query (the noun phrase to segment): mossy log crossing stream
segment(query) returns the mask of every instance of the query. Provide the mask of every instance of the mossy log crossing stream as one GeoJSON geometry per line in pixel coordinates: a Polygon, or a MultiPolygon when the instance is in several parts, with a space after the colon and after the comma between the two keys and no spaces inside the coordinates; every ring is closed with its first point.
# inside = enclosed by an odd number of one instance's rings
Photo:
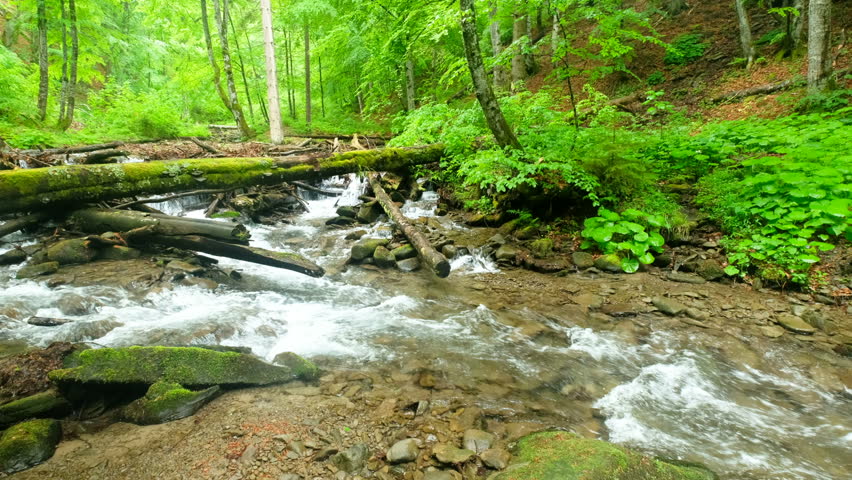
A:
{"type": "Polygon", "coordinates": [[[362,171],[390,171],[438,161],[444,153],[441,144],[417,148],[405,149],[392,148],[377,150],[357,151],[335,154],[325,158],[294,157],[285,159],[265,158],[236,158],[192,159],[104,165],[74,165],[35,169],[23,169],[0,172],[0,213],[37,210],[56,205],[78,206],[82,203],[129,197],[141,194],[158,194],[202,188],[234,188],[258,185],[270,185],[288,181],[315,179],[362,171]]]}

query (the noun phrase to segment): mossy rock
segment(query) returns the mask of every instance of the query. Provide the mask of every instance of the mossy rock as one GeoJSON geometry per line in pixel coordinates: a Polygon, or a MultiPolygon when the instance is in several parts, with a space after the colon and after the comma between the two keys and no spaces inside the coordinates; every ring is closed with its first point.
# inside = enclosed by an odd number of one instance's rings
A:
{"type": "Polygon", "coordinates": [[[375,249],[373,256],[375,265],[381,268],[396,268],[396,260],[394,254],[384,246],[380,246],[375,249]]]}
{"type": "Polygon", "coordinates": [[[410,244],[406,244],[391,250],[391,252],[396,260],[403,260],[416,257],[418,255],[417,251],[414,246],[410,244]]]}
{"type": "Polygon", "coordinates": [[[26,419],[51,416],[58,416],[63,415],[70,410],[70,403],[55,390],[48,390],[10,402],[0,406],[0,424],[5,425],[12,424],[26,419]]]}
{"type": "Polygon", "coordinates": [[[552,239],[548,238],[542,238],[532,242],[530,246],[530,250],[536,258],[545,258],[549,256],[553,253],[554,243],[552,239]]]}
{"type": "Polygon", "coordinates": [[[5,431],[0,439],[0,470],[6,473],[12,473],[30,468],[48,459],[52,456],[61,437],[61,429],[59,421],[48,419],[33,420],[17,424],[5,431]]]}
{"type": "Polygon", "coordinates": [[[48,247],[47,252],[48,259],[61,265],[87,263],[91,261],[95,258],[97,251],[89,246],[89,241],[85,239],[71,239],[60,241],[48,247]]]}
{"type": "Polygon", "coordinates": [[[26,265],[19,269],[16,275],[16,279],[27,279],[50,274],[55,273],[59,270],[59,262],[44,262],[42,263],[32,264],[26,265]]]}
{"type": "Polygon", "coordinates": [[[598,440],[579,437],[569,433],[551,431],[533,434],[522,438],[518,443],[513,464],[504,472],[496,476],[494,480],[695,480],[716,480],[716,475],[702,467],[676,465],[652,458],[613,444],[598,440]]]}
{"type": "Polygon", "coordinates": [[[216,395],[221,390],[217,385],[200,391],[191,391],[177,383],[169,382],[158,382],[151,385],[144,397],[134,401],[124,408],[123,413],[124,417],[134,423],[142,425],[158,424],[191,416],[216,395]]]}
{"type": "Polygon", "coordinates": [[[141,252],[137,249],[118,245],[115,245],[108,248],[103,249],[98,252],[97,258],[103,260],[129,260],[138,258],[141,256],[141,252]]]}
{"type": "Polygon", "coordinates": [[[608,254],[600,257],[595,260],[594,266],[600,270],[606,272],[615,273],[619,273],[623,271],[621,267],[622,259],[616,254],[608,254]]]}
{"type": "Polygon", "coordinates": [[[341,217],[345,217],[355,219],[358,213],[358,209],[354,207],[350,206],[339,206],[336,211],[337,215],[341,217]]]}
{"type": "Polygon", "coordinates": [[[713,259],[706,259],[700,262],[699,262],[695,271],[703,278],[708,281],[716,280],[726,276],[724,269],[718,261],[713,259]]]}
{"type": "MultiPolygon", "coordinates": [[[[311,380],[317,375],[316,369],[294,368],[269,364],[253,356],[235,352],[220,352],[194,347],[127,347],[118,348],[89,349],[66,357],[64,369],[55,370],[49,373],[49,378],[56,382],[89,382],[131,384],[151,384],[161,381],[173,382],[190,387],[216,385],[262,385],[287,382],[296,379],[311,380]]],[[[303,364],[309,364],[308,360],[303,360],[303,364]]]]}
{"type": "Polygon", "coordinates": [[[381,207],[376,200],[375,201],[367,202],[361,205],[359,209],[356,217],[359,222],[367,224],[374,223],[383,212],[381,207]]]}
{"type": "Polygon", "coordinates": [[[360,261],[373,256],[373,254],[378,246],[386,246],[389,242],[389,239],[362,238],[351,248],[351,256],[353,260],[360,261]]]}
{"type": "Polygon", "coordinates": [[[284,366],[290,369],[298,378],[305,379],[314,379],[319,377],[319,370],[317,366],[311,362],[292,352],[283,352],[276,355],[273,361],[274,364],[284,366]]]}

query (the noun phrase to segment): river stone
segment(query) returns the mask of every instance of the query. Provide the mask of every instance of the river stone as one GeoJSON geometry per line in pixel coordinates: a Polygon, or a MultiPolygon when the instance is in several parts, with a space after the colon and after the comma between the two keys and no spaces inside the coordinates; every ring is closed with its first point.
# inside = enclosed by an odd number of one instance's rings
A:
{"type": "Polygon", "coordinates": [[[349,226],[355,224],[356,220],[353,218],[342,216],[338,216],[327,220],[325,223],[326,225],[349,226]]]}
{"type": "Polygon", "coordinates": [[[389,239],[366,238],[362,238],[351,248],[351,256],[353,260],[359,261],[373,256],[373,254],[377,247],[381,246],[385,246],[389,243],[389,239]]]}
{"type": "Polygon", "coordinates": [[[331,457],[331,462],[335,467],[348,473],[353,473],[361,470],[366,464],[366,462],[370,455],[369,449],[366,444],[357,444],[342,452],[338,453],[331,457]]]}
{"type": "Polygon", "coordinates": [[[17,249],[12,249],[0,255],[0,265],[7,265],[18,264],[24,262],[27,258],[27,254],[23,250],[17,249]]]}
{"type": "Polygon", "coordinates": [[[291,365],[279,366],[269,364],[251,355],[231,352],[220,352],[194,347],[127,347],[117,348],[86,349],[68,356],[65,360],[67,368],[51,371],[48,375],[51,380],[61,383],[76,382],[93,382],[111,384],[152,384],[162,380],[181,384],[188,387],[218,385],[263,385],[286,382],[296,379],[310,380],[318,377],[318,370],[312,363],[293,354],[291,365]]]}
{"type": "Polygon", "coordinates": [[[595,260],[593,255],[586,252],[573,252],[572,257],[573,263],[580,269],[585,269],[593,267],[595,263],[595,260]]]}
{"type": "Polygon", "coordinates": [[[36,264],[26,265],[19,269],[16,275],[16,279],[27,279],[50,274],[56,273],[59,269],[60,264],[57,262],[45,262],[36,264]]]}
{"type": "Polygon", "coordinates": [[[181,273],[192,275],[197,275],[202,273],[206,270],[203,267],[189,263],[185,261],[179,260],[172,260],[165,266],[166,270],[181,273]]]}
{"type": "Polygon", "coordinates": [[[102,249],[98,251],[97,258],[103,260],[126,260],[139,258],[142,252],[137,249],[118,245],[115,245],[108,248],[102,249]]]}
{"type": "Polygon", "coordinates": [[[509,245],[504,244],[499,247],[496,252],[495,256],[497,260],[514,261],[519,253],[519,250],[509,245]]]}
{"type": "Polygon", "coordinates": [[[505,450],[497,448],[491,448],[484,451],[479,455],[485,465],[496,470],[502,470],[506,468],[511,458],[511,454],[505,450]]]}
{"type": "Polygon", "coordinates": [[[131,422],[141,425],[159,424],[191,416],[196,412],[218,393],[220,388],[215,386],[196,392],[183,388],[180,384],[160,381],[151,385],[144,397],[134,401],[125,407],[122,412],[124,417],[131,422]]]}
{"type": "Polygon", "coordinates": [[[410,244],[406,244],[393,249],[391,252],[396,260],[403,260],[415,257],[417,256],[417,252],[415,248],[410,244]]]}
{"type": "Polygon", "coordinates": [[[69,411],[71,406],[66,399],[55,390],[48,390],[13,401],[0,406],[0,425],[7,425],[19,422],[26,419],[53,416],[59,416],[63,415],[69,411]]]}
{"type": "Polygon", "coordinates": [[[538,235],[539,231],[537,227],[533,226],[527,226],[518,229],[514,231],[514,235],[516,239],[523,240],[528,240],[538,235]]]}
{"type": "Polygon", "coordinates": [[[530,250],[536,258],[545,258],[549,256],[553,253],[554,243],[552,239],[548,238],[542,238],[532,242],[530,246],[530,250]]]}
{"type": "Polygon", "coordinates": [[[699,276],[708,281],[716,280],[726,276],[724,269],[718,261],[713,259],[707,259],[702,261],[697,265],[696,272],[699,276]]]}
{"type": "Polygon", "coordinates": [[[70,239],[60,241],[48,247],[47,254],[49,261],[57,262],[61,265],[87,263],[94,259],[97,253],[95,249],[89,247],[89,241],[84,239],[70,239]]]}
{"type": "Polygon", "coordinates": [[[474,451],[476,453],[480,453],[488,449],[493,445],[495,438],[491,433],[476,429],[470,429],[465,431],[463,437],[463,445],[465,449],[474,451]]]}
{"type": "Polygon", "coordinates": [[[384,246],[380,246],[375,249],[373,256],[375,265],[381,268],[394,268],[396,265],[396,261],[393,253],[384,246]]]}
{"type": "Polygon", "coordinates": [[[31,316],[27,321],[28,324],[36,326],[53,327],[63,325],[72,321],[72,320],[60,318],[45,317],[31,316]]]}
{"type": "Polygon", "coordinates": [[[775,322],[777,323],[786,329],[795,333],[805,335],[811,335],[816,332],[816,329],[801,318],[790,314],[779,314],[775,316],[775,322]]]}
{"type": "Polygon", "coordinates": [[[452,244],[447,244],[441,249],[441,253],[448,259],[452,259],[459,255],[459,248],[452,244]]]}
{"type": "Polygon", "coordinates": [[[672,316],[676,316],[685,311],[687,307],[684,305],[672,299],[663,297],[656,297],[652,299],[652,304],[658,309],[662,312],[668,315],[672,316]]]}
{"type": "Polygon", "coordinates": [[[507,470],[488,478],[494,480],[555,480],[622,479],[686,480],[715,480],[716,475],[703,467],[676,465],[652,458],[622,447],[599,440],[584,438],[565,432],[552,431],[534,434],[523,438],[518,442],[515,462],[507,470]]]}
{"type": "Polygon", "coordinates": [[[101,338],[114,329],[123,326],[123,324],[113,319],[105,319],[90,321],[81,321],[73,322],[61,337],[62,341],[70,342],[74,343],[101,338]]]}
{"type": "Polygon", "coordinates": [[[410,462],[415,460],[419,453],[419,448],[415,439],[410,438],[395,443],[387,452],[387,461],[393,464],[410,462]]]}
{"type": "Polygon", "coordinates": [[[344,237],[345,240],[358,240],[360,239],[368,233],[366,230],[358,230],[351,232],[344,237]]]}
{"type": "Polygon", "coordinates": [[[618,255],[614,254],[607,254],[609,255],[604,255],[596,259],[593,265],[600,270],[605,272],[616,273],[622,272],[621,263],[621,259],[618,255]]]}
{"type": "Polygon", "coordinates": [[[475,455],[474,451],[467,449],[460,449],[454,446],[447,444],[438,444],[433,447],[433,454],[438,461],[447,464],[457,464],[466,462],[475,455]]]}
{"type": "Polygon", "coordinates": [[[0,439],[0,470],[6,473],[12,473],[27,469],[48,459],[52,456],[61,437],[61,429],[59,421],[48,419],[33,420],[17,424],[5,431],[0,439]]]}
{"type": "Polygon", "coordinates": [[[73,294],[69,295],[65,295],[57,301],[56,306],[64,315],[80,316],[89,314],[93,312],[93,302],[80,295],[73,294]]]}
{"type": "Polygon", "coordinates": [[[767,326],[761,326],[760,329],[763,335],[770,338],[777,338],[783,335],[785,331],[783,328],[775,325],[771,325],[767,326]]]}
{"type": "Polygon", "coordinates": [[[336,212],[337,216],[355,219],[358,213],[358,211],[355,207],[351,206],[341,206],[337,208],[336,212]]]}
{"type": "Polygon", "coordinates": [[[403,260],[397,262],[397,266],[400,271],[408,273],[418,270],[421,266],[421,262],[420,262],[419,258],[411,258],[403,260]]]}
{"type": "Polygon", "coordinates": [[[498,233],[489,238],[487,244],[492,246],[496,248],[503,245],[507,243],[505,236],[499,233],[498,233]]]}
{"type": "Polygon", "coordinates": [[[675,282],[693,284],[701,284],[706,283],[706,280],[696,275],[677,272],[671,272],[665,277],[669,280],[675,282]]]}
{"type": "Polygon", "coordinates": [[[362,204],[358,211],[357,216],[357,220],[362,223],[368,224],[376,221],[382,213],[382,209],[381,208],[376,201],[373,201],[362,204]]]}
{"type": "Polygon", "coordinates": [[[434,470],[432,471],[428,471],[423,475],[422,480],[456,480],[461,477],[457,472],[453,472],[438,470],[434,470]]]}
{"type": "Polygon", "coordinates": [[[810,325],[818,329],[823,330],[833,330],[830,328],[832,322],[825,317],[821,312],[808,308],[803,310],[799,316],[806,322],[810,325]]]}

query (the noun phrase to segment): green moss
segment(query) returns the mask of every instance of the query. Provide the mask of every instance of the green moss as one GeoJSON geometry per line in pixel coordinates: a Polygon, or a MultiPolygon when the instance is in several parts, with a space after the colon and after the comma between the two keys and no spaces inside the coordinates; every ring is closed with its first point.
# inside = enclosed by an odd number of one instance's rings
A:
{"type": "Polygon", "coordinates": [[[58,421],[45,419],[43,420],[33,420],[15,425],[4,432],[0,440],[0,470],[7,473],[17,472],[31,467],[51,457],[61,436],[61,428],[58,421]]]}
{"type": "Polygon", "coordinates": [[[220,352],[194,347],[128,347],[85,350],[70,358],[66,368],[50,372],[49,378],[58,382],[147,383],[152,384],[161,380],[189,386],[202,385],[260,385],[285,382],[300,376],[289,368],[272,365],[250,355],[230,352],[220,352]]]}
{"type": "Polygon", "coordinates": [[[242,215],[238,212],[234,211],[225,211],[223,212],[216,213],[212,215],[211,214],[211,218],[236,218],[242,215]]]}
{"type": "Polygon", "coordinates": [[[178,383],[162,381],[152,384],[144,397],[133,402],[124,409],[124,416],[135,423],[142,424],[155,424],[179,419],[192,415],[216,394],[219,392],[219,386],[214,386],[199,392],[195,392],[185,388],[178,383]]]}
{"type": "Polygon", "coordinates": [[[53,390],[50,390],[16,400],[0,406],[0,424],[8,424],[20,421],[29,418],[33,418],[50,414],[61,414],[69,410],[70,406],[66,399],[53,390]]]}
{"type": "Polygon", "coordinates": [[[699,467],[679,466],[664,462],[603,441],[578,437],[566,432],[542,432],[525,437],[518,442],[515,460],[508,470],[498,476],[496,480],[694,480],[714,480],[716,476],[707,470],[699,467]]]}

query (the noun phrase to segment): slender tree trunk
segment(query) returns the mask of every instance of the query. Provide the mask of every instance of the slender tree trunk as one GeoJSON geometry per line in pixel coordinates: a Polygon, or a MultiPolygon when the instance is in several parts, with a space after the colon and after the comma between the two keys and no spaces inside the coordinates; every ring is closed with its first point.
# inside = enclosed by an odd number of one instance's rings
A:
{"type": "Polygon", "coordinates": [[[557,53],[559,46],[559,17],[558,13],[554,11],[552,18],[551,43],[551,62],[554,68],[558,62],[559,58],[557,53]]]}
{"type": "Polygon", "coordinates": [[[792,29],[792,53],[797,56],[800,52],[799,50],[802,44],[803,31],[805,22],[804,21],[806,13],[805,3],[804,0],[794,0],[794,7],[799,12],[799,16],[793,16],[792,21],[793,22],[792,29]]]}
{"type": "Polygon", "coordinates": [[[60,99],[60,110],[59,114],[58,125],[64,125],[67,106],[68,88],[68,64],[69,60],[67,38],[67,13],[64,0],[60,0],[61,15],[62,21],[62,32],[61,36],[62,56],[63,58],[62,65],[60,99]]]}
{"type": "Polygon", "coordinates": [[[305,119],[309,129],[312,121],[311,94],[310,57],[310,33],[309,24],[305,22],[304,31],[305,63],[305,94],[306,112],[305,119]]]}
{"type": "Polygon", "coordinates": [[[745,0],[735,0],[735,5],[739,27],[741,47],[747,63],[746,68],[750,69],[755,59],[756,54],[753,42],[750,24],[747,12],[745,6],[745,0]]]}
{"type": "MultiPolygon", "coordinates": [[[[263,115],[266,122],[269,122],[269,117],[264,100],[262,95],[258,95],[259,102],[261,111],[263,115]]],[[[245,36],[250,58],[255,58],[253,52],[253,48],[250,37],[247,30],[245,36]]],[[[255,63],[251,62],[252,71],[253,77],[253,81],[255,85],[260,76],[257,70],[255,63]]]]}
{"type": "Polygon", "coordinates": [[[266,65],[266,74],[267,92],[270,122],[270,135],[272,143],[279,144],[283,141],[284,136],[282,126],[276,61],[271,6],[270,0],[260,0],[264,37],[264,45],[266,65]]]}
{"type": "Polygon", "coordinates": [[[406,110],[410,112],[414,111],[416,107],[415,96],[414,62],[409,58],[405,62],[406,96],[406,110]]]}
{"type": "Polygon", "coordinates": [[[321,96],[321,107],[322,117],[325,118],[326,112],[325,107],[323,78],[322,71],[322,66],[321,57],[318,57],[319,80],[319,84],[321,96]]]}
{"type": "Polygon", "coordinates": [[[227,28],[229,16],[229,0],[222,0],[220,8],[220,0],[213,0],[215,14],[222,52],[223,64],[223,69],[225,74],[231,111],[243,137],[250,138],[254,136],[254,133],[248,125],[241,107],[238,100],[234,78],[230,53],[227,28]]]}
{"type": "Polygon", "coordinates": [[[808,93],[812,95],[818,94],[832,86],[831,78],[832,74],[831,35],[831,0],[811,0],[809,6],[808,17],[808,93]]]}
{"type": "Polygon", "coordinates": [[[77,72],[79,52],[76,7],[75,0],[69,0],[68,7],[69,13],[71,44],[70,75],[68,83],[65,115],[59,128],[66,129],[73,123],[76,97],[77,72]]]}
{"type": "Polygon", "coordinates": [[[479,39],[476,23],[476,16],[474,0],[460,0],[462,33],[465,52],[476,95],[489,127],[493,134],[497,143],[502,147],[509,147],[517,149],[523,149],[505,119],[488,80],[479,47],[479,39]]]}
{"type": "Polygon", "coordinates": [[[285,41],[285,62],[287,79],[287,83],[288,105],[291,118],[295,120],[297,116],[296,111],[295,99],[293,89],[293,76],[292,49],[290,38],[290,34],[284,29],[285,41]]]}
{"type": "MultiPolygon", "coordinates": [[[[489,17],[491,21],[489,28],[490,38],[494,58],[498,58],[503,49],[500,34],[500,24],[497,18],[498,10],[497,0],[490,0],[491,7],[489,13],[489,17]]],[[[493,82],[495,90],[507,90],[507,77],[505,67],[499,64],[495,64],[493,68],[493,82]]]]}
{"type": "Polygon", "coordinates": [[[511,70],[512,91],[519,89],[519,84],[526,79],[526,65],[525,56],[521,50],[519,43],[527,34],[527,21],[526,16],[516,12],[513,16],[514,17],[513,28],[513,47],[515,51],[512,59],[511,70]]]}
{"type": "Polygon", "coordinates": [[[39,59],[39,88],[37,104],[39,112],[39,120],[44,121],[46,117],[46,113],[48,97],[49,83],[48,60],[47,29],[47,23],[46,4],[45,0],[38,0],[37,12],[39,59]]]}
{"type": "Polygon", "coordinates": [[[208,57],[209,62],[211,66],[214,84],[217,92],[221,100],[228,110],[232,111],[232,106],[228,95],[222,86],[221,79],[220,70],[215,58],[209,25],[206,0],[200,0],[201,10],[201,17],[203,30],[208,57]]]}
{"type": "Polygon", "coordinates": [[[251,119],[254,117],[253,104],[250,93],[249,85],[245,71],[245,64],[244,59],[241,53],[241,50],[238,39],[238,35],[233,21],[233,17],[229,17],[229,23],[234,40],[239,64],[238,65],[244,85],[244,89],[247,99],[251,119]]]}

